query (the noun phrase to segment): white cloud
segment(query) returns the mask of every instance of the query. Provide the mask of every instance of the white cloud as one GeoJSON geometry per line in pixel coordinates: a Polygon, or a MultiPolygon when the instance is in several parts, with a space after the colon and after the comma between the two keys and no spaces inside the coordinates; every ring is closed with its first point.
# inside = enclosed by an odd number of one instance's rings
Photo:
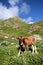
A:
{"type": "Polygon", "coordinates": [[[24,19],[22,20],[29,24],[33,24],[34,22],[33,23],[33,18],[31,17],[26,18],[28,19],[24,19]]]}
{"type": "Polygon", "coordinates": [[[8,1],[11,6],[13,6],[17,4],[18,2],[19,4],[19,0],[10,0],[8,1]]]}
{"type": "MultiPolygon", "coordinates": [[[[30,12],[30,6],[26,3],[25,2],[21,4],[20,9],[18,5],[17,7],[17,2],[18,4],[20,0],[8,0],[8,2],[11,6],[8,8],[6,7],[8,6],[6,6],[1,3],[0,4],[0,20],[4,20],[10,18],[17,16],[21,15],[20,14],[20,13],[23,14],[23,13],[26,14],[30,12]]],[[[32,19],[31,18],[27,19],[29,18],[26,19],[24,20],[28,22],[29,19],[31,22],[32,19]]]]}
{"type": "MultiPolygon", "coordinates": [[[[22,14],[25,13],[23,14],[28,14],[29,13],[31,8],[30,9],[30,5],[29,5],[25,2],[24,2],[20,4],[20,7],[19,9],[22,14]]],[[[20,3],[20,0],[10,0],[8,1],[11,6],[15,6],[19,3],[20,3]]]]}
{"type": "Polygon", "coordinates": [[[30,11],[30,6],[26,3],[24,2],[21,6],[20,11],[21,9],[21,13],[28,14],[30,11]]]}
{"type": "Polygon", "coordinates": [[[16,6],[8,8],[1,3],[0,4],[0,19],[4,20],[5,19],[11,18],[12,17],[20,15],[19,14],[19,10],[18,6],[16,6]]]}

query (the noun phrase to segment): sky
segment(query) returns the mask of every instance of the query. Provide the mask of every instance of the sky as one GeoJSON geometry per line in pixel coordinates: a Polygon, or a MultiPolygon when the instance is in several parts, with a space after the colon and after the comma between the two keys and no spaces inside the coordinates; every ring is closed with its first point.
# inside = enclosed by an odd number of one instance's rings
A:
{"type": "Polygon", "coordinates": [[[3,20],[15,17],[15,16],[19,16],[17,17],[22,18],[22,20],[29,24],[36,22],[41,21],[43,20],[43,0],[0,0],[0,20],[3,20]]]}

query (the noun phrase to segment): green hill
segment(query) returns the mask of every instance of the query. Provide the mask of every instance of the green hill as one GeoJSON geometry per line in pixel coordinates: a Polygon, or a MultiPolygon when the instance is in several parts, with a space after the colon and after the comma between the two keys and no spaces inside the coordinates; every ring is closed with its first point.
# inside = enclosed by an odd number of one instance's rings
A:
{"type": "Polygon", "coordinates": [[[18,44],[19,46],[18,41],[16,38],[20,36],[26,36],[24,37],[32,35],[36,35],[36,34],[41,36],[43,39],[43,21],[38,22],[33,24],[26,24],[26,23],[22,21],[23,20],[17,17],[13,17],[15,18],[11,18],[3,21],[0,21],[0,65],[43,65],[43,40],[40,40],[36,41],[36,43],[38,54],[32,54],[31,52],[27,51],[25,52],[27,53],[22,53],[18,58],[18,44]]]}
{"type": "Polygon", "coordinates": [[[8,36],[8,40],[10,40],[13,36],[15,38],[19,36],[27,36],[37,34],[41,35],[43,38],[43,21],[38,22],[33,24],[26,24],[26,23],[22,21],[23,20],[17,17],[13,17],[15,18],[11,18],[3,21],[0,21],[0,35],[1,41],[3,37],[8,36]]]}

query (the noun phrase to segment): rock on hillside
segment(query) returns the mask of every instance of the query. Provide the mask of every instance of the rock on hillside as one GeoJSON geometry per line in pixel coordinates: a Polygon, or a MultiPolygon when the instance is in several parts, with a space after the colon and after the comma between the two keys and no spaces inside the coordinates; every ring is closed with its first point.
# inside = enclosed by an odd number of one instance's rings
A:
{"type": "Polygon", "coordinates": [[[43,40],[41,36],[38,34],[34,34],[35,39],[41,41],[39,40],[43,40]]]}
{"type": "Polygon", "coordinates": [[[42,29],[41,28],[41,26],[37,25],[32,26],[34,25],[30,26],[30,30],[35,31],[42,29]]]}

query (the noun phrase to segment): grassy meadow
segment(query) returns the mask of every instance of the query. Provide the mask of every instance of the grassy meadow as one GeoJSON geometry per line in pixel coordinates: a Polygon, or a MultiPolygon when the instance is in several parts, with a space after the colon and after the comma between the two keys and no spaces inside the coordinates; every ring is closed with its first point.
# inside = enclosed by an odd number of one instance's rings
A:
{"type": "Polygon", "coordinates": [[[17,50],[18,46],[18,42],[14,42],[14,44],[10,44],[10,43],[7,45],[5,45],[5,41],[3,45],[3,42],[1,46],[0,44],[0,65],[43,65],[43,41],[39,41],[41,42],[37,41],[37,48],[38,54],[32,54],[31,52],[27,51],[24,53],[22,52],[20,56],[18,58],[18,48],[17,50]]]}
{"type": "Polygon", "coordinates": [[[23,20],[17,17],[9,19],[8,20],[0,21],[0,65],[43,65],[43,40],[39,40],[40,41],[36,41],[36,43],[38,54],[32,54],[30,50],[29,52],[29,50],[24,53],[22,52],[20,56],[18,58],[18,49],[19,45],[18,42],[17,37],[22,36],[26,37],[32,35],[36,35],[37,34],[41,36],[42,38],[43,39],[43,21],[38,22],[33,24],[27,24],[22,21],[23,20]]]}

